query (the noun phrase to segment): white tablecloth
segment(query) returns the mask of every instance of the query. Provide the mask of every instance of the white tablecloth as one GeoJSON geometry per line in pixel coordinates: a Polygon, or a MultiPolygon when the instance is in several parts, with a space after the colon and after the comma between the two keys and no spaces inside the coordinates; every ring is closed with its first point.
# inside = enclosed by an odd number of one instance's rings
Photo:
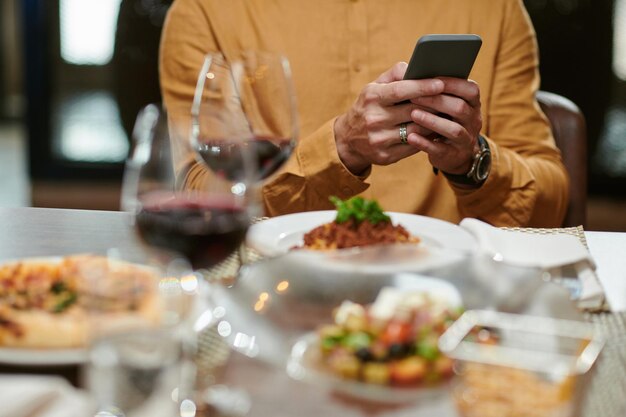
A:
{"type": "Polygon", "coordinates": [[[626,233],[604,232],[585,231],[585,236],[590,251],[597,265],[597,273],[604,288],[609,303],[613,312],[626,311],[626,233]]]}

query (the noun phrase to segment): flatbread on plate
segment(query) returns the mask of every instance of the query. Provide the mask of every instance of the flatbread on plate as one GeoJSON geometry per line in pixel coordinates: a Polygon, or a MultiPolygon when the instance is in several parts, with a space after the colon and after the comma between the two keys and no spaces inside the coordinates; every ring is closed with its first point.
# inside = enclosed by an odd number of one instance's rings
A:
{"type": "Polygon", "coordinates": [[[156,324],[159,319],[158,277],[155,271],[144,266],[109,259],[105,257],[92,255],[75,255],[62,258],[25,260],[10,262],[0,266],[0,346],[16,348],[69,348],[85,346],[96,323],[105,328],[117,328],[156,324]]]}

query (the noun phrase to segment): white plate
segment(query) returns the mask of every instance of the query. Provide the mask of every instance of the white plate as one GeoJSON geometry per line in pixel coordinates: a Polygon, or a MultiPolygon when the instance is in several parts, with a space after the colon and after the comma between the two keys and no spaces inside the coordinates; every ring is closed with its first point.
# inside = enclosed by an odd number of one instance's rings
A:
{"type": "MultiPolygon", "coordinates": [[[[0,364],[6,364],[24,366],[55,366],[72,365],[84,363],[87,357],[87,349],[83,348],[60,348],[56,349],[50,348],[22,348],[0,347],[0,364]]],[[[34,257],[18,259],[5,260],[0,263],[0,267],[19,262],[58,264],[63,258],[59,256],[50,256],[48,257],[34,257]]]]}
{"type": "MultiPolygon", "coordinates": [[[[470,233],[457,225],[441,220],[423,216],[403,213],[387,212],[394,224],[403,226],[411,234],[421,239],[420,245],[394,245],[360,249],[346,249],[326,252],[304,251],[303,258],[310,257],[317,263],[321,258],[336,267],[357,269],[366,272],[382,272],[408,270],[417,271],[439,267],[459,260],[476,250],[476,242],[470,233]]],[[[246,243],[264,256],[276,256],[289,252],[293,247],[302,245],[304,234],[316,227],[334,220],[336,215],[335,210],[296,213],[272,218],[253,225],[249,230],[246,243]]]]}
{"type": "Polygon", "coordinates": [[[439,385],[430,387],[402,387],[386,386],[350,380],[338,377],[323,367],[319,345],[319,338],[316,333],[309,333],[297,340],[292,349],[286,368],[288,375],[294,379],[306,381],[359,399],[389,404],[405,404],[439,399],[447,394],[447,384],[443,383],[439,385]]]}
{"type": "Polygon", "coordinates": [[[67,349],[46,349],[6,348],[2,347],[0,350],[0,363],[7,364],[25,366],[59,366],[80,364],[86,362],[88,351],[83,348],[67,349]]]}

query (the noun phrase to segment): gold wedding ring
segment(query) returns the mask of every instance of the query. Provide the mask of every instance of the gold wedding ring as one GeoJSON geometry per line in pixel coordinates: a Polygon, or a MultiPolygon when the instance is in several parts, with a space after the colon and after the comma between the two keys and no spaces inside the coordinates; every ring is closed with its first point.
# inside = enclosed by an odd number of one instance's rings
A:
{"type": "Polygon", "coordinates": [[[407,127],[407,123],[401,123],[399,127],[400,142],[403,144],[408,144],[408,140],[407,142],[408,136],[407,127]]]}

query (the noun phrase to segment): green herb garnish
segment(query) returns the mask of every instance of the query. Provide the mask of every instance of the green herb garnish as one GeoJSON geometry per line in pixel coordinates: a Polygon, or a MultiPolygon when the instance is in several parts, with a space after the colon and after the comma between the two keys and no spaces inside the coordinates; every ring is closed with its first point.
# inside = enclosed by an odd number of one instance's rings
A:
{"type": "Polygon", "coordinates": [[[71,306],[77,301],[77,294],[69,291],[64,293],[64,294],[53,308],[53,313],[60,313],[64,311],[71,306]]]}
{"type": "Polygon", "coordinates": [[[67,290],[67,287],[64,282],[60,281],[56,281],[58,282],[53,283],[50,290],[51,290],[51,292],[55,294],[59,294],[67,290]]]}
{"type": "Polygon", "coordinates": [[[379,204],[374,200],[366,200],[361,197],[353,197],[347,200],[342,200],[335,196],[331,196],[330,200],[336,207],[337,211],[337,215],[335,219],[336,223],[344,223],[351,219],[358,223],[366,220],[373,224],[377,224],[381,222],[390,222],[391,220],[389,216],[385,214],[379,204]]]}

